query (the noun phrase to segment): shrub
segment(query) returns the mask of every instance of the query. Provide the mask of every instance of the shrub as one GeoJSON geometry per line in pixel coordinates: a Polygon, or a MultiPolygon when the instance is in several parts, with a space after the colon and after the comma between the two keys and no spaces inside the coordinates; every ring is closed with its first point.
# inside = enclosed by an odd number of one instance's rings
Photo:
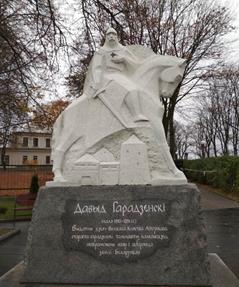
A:
{"type": "Polygon", "coordinates": [[[32,176],[30,189],[30,193],[37,193],[39,189],[38,177],[39,176],[35,174],[35,175],[32,176]]]}
{"type": "Polygon", "coordinates": [[[192,160],[184,160],[183,165],[184,170],[187,177],[192,181],[201,183],[211,185],[215,187],[221,188],[225,191],[230,192],[239,192],[239,157],[227,156],[223,156],[225,157],[211,158],[192,160]]]}
{"type": "Polygon", "coordinates": [[[5,207],[0,207],[0,214],[5,214],[6,213],[8,209],[5,207]]]}

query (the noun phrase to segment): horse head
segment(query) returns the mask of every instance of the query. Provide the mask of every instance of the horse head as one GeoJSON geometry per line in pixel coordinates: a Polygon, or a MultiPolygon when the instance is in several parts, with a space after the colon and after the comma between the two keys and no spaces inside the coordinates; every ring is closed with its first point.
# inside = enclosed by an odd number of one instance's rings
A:
{"type": "Polygon", "coordinates": [[[162,66],[164,67],[161,71],[160,75],[159,76],[159,92],[161,97],[165,97],[168,98],[172,96],[175,90],[181,81],[183,77],[186,61],[182,59],[178,58],[174,58],[173,61],[170,61],[171,56],[163,56],[168,58],[165,59],[169,59],[168,64],[162,66]]]}

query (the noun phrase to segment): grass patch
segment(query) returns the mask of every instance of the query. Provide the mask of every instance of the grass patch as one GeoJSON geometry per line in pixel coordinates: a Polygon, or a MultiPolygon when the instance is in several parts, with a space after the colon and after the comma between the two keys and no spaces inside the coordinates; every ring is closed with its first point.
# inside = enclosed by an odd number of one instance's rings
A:
{"type": "MultiPolygon", "coordinates": [[[[15,198],[15,197],[8,196],[10,197],[0,197],[0,219],[9,220],[15,219],[14,218],[15,198]]],[[[18,219],[28,217],[30,218],[32,215],[32,211],[30,210],[23,210],[21,211],[16,211],[16,219],[18,219]]],[[[16,208],[29,208],[29,206],[24,206],[17,204],[16,203],[16,208]]]]}
{"type": "Polygon", "coordinates": [[[12,229],[2,228],[0,228],[0,236],[4,235],[10,232],[11,230],[12,232],[12,229]]]}

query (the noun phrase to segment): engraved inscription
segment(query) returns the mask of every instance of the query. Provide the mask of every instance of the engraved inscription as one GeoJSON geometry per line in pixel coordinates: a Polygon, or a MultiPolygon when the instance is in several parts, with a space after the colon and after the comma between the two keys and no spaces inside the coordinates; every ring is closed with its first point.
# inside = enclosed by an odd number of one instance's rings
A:
{"type": "Polygon", "coordinates": [[[86,201],[82,201],[68,200],[65,205],[65,212],[62,217],[63,233],[62,239],[66,251],[81,251],[99,260],[108,261],[117,264],[122,264],[128,262],[132,262],[149,257],[153,254],[160,248],[168,248],[173,232],[172,227],[167,224],[170,208],[169,203],[151,199],[149,200],[104,200],[96,201],[92,200],[86,201]]]}

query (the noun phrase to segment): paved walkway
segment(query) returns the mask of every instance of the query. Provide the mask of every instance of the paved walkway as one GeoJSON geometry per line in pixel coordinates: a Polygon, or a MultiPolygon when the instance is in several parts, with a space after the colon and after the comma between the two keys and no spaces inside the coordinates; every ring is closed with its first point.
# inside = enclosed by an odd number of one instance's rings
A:
{"type": "Polygon", "coordinates": [[[208,249],[210,253],[216,253],[239,279],[239,240],[238,242],[239,234],[239,208],[229,208],[231,209],[210,210],[204,211],[204,215],[207,233],[208,243],[208,249]]]}
{"type": "MultiPolygon", "coordinates": [[[[0,243],[0,276],[7,272],[10,269],[20,262],[22,259],[23,261],[24,252],[26,243],[28,226],[29,226],[29,221],[27,222],[17,222],[16,224],[16,228],[20,229],[22,231],[20,233],[12,237],[1,242],[0,243]]],[[[0,223],[0,227],[2,226],[11,228],[14,226],[10,223],[8,223],[2,224],[0,223]]]]}
{"type": "Polygon", "coordinates": [[[214,192],[213,192],[215,189],[211,187],[205,185],[197,184],[197,185],[201,192],[201,200],[202,208],[205,210],[213,210],[229,208],[239,208],[239,203],[230,199],[226,198],[221,195],[214,192]]]}
{"type": "MultiPolygon", "coordinates": [[[[239,279],[239,245],[238,241],[239,235],[239,204],[209,191],[207,187],[203,186],[198,186],[201,191],[203,212],[207,229],[208,243],[208,252],[213,253],[217,253],[239,279]]],[[[21,229],[21,233],[7,240],[0,243],[0,276],[13,267],[23,259],[29,222],[20,222],[16,223],[16,227],[21,229]]]]}

